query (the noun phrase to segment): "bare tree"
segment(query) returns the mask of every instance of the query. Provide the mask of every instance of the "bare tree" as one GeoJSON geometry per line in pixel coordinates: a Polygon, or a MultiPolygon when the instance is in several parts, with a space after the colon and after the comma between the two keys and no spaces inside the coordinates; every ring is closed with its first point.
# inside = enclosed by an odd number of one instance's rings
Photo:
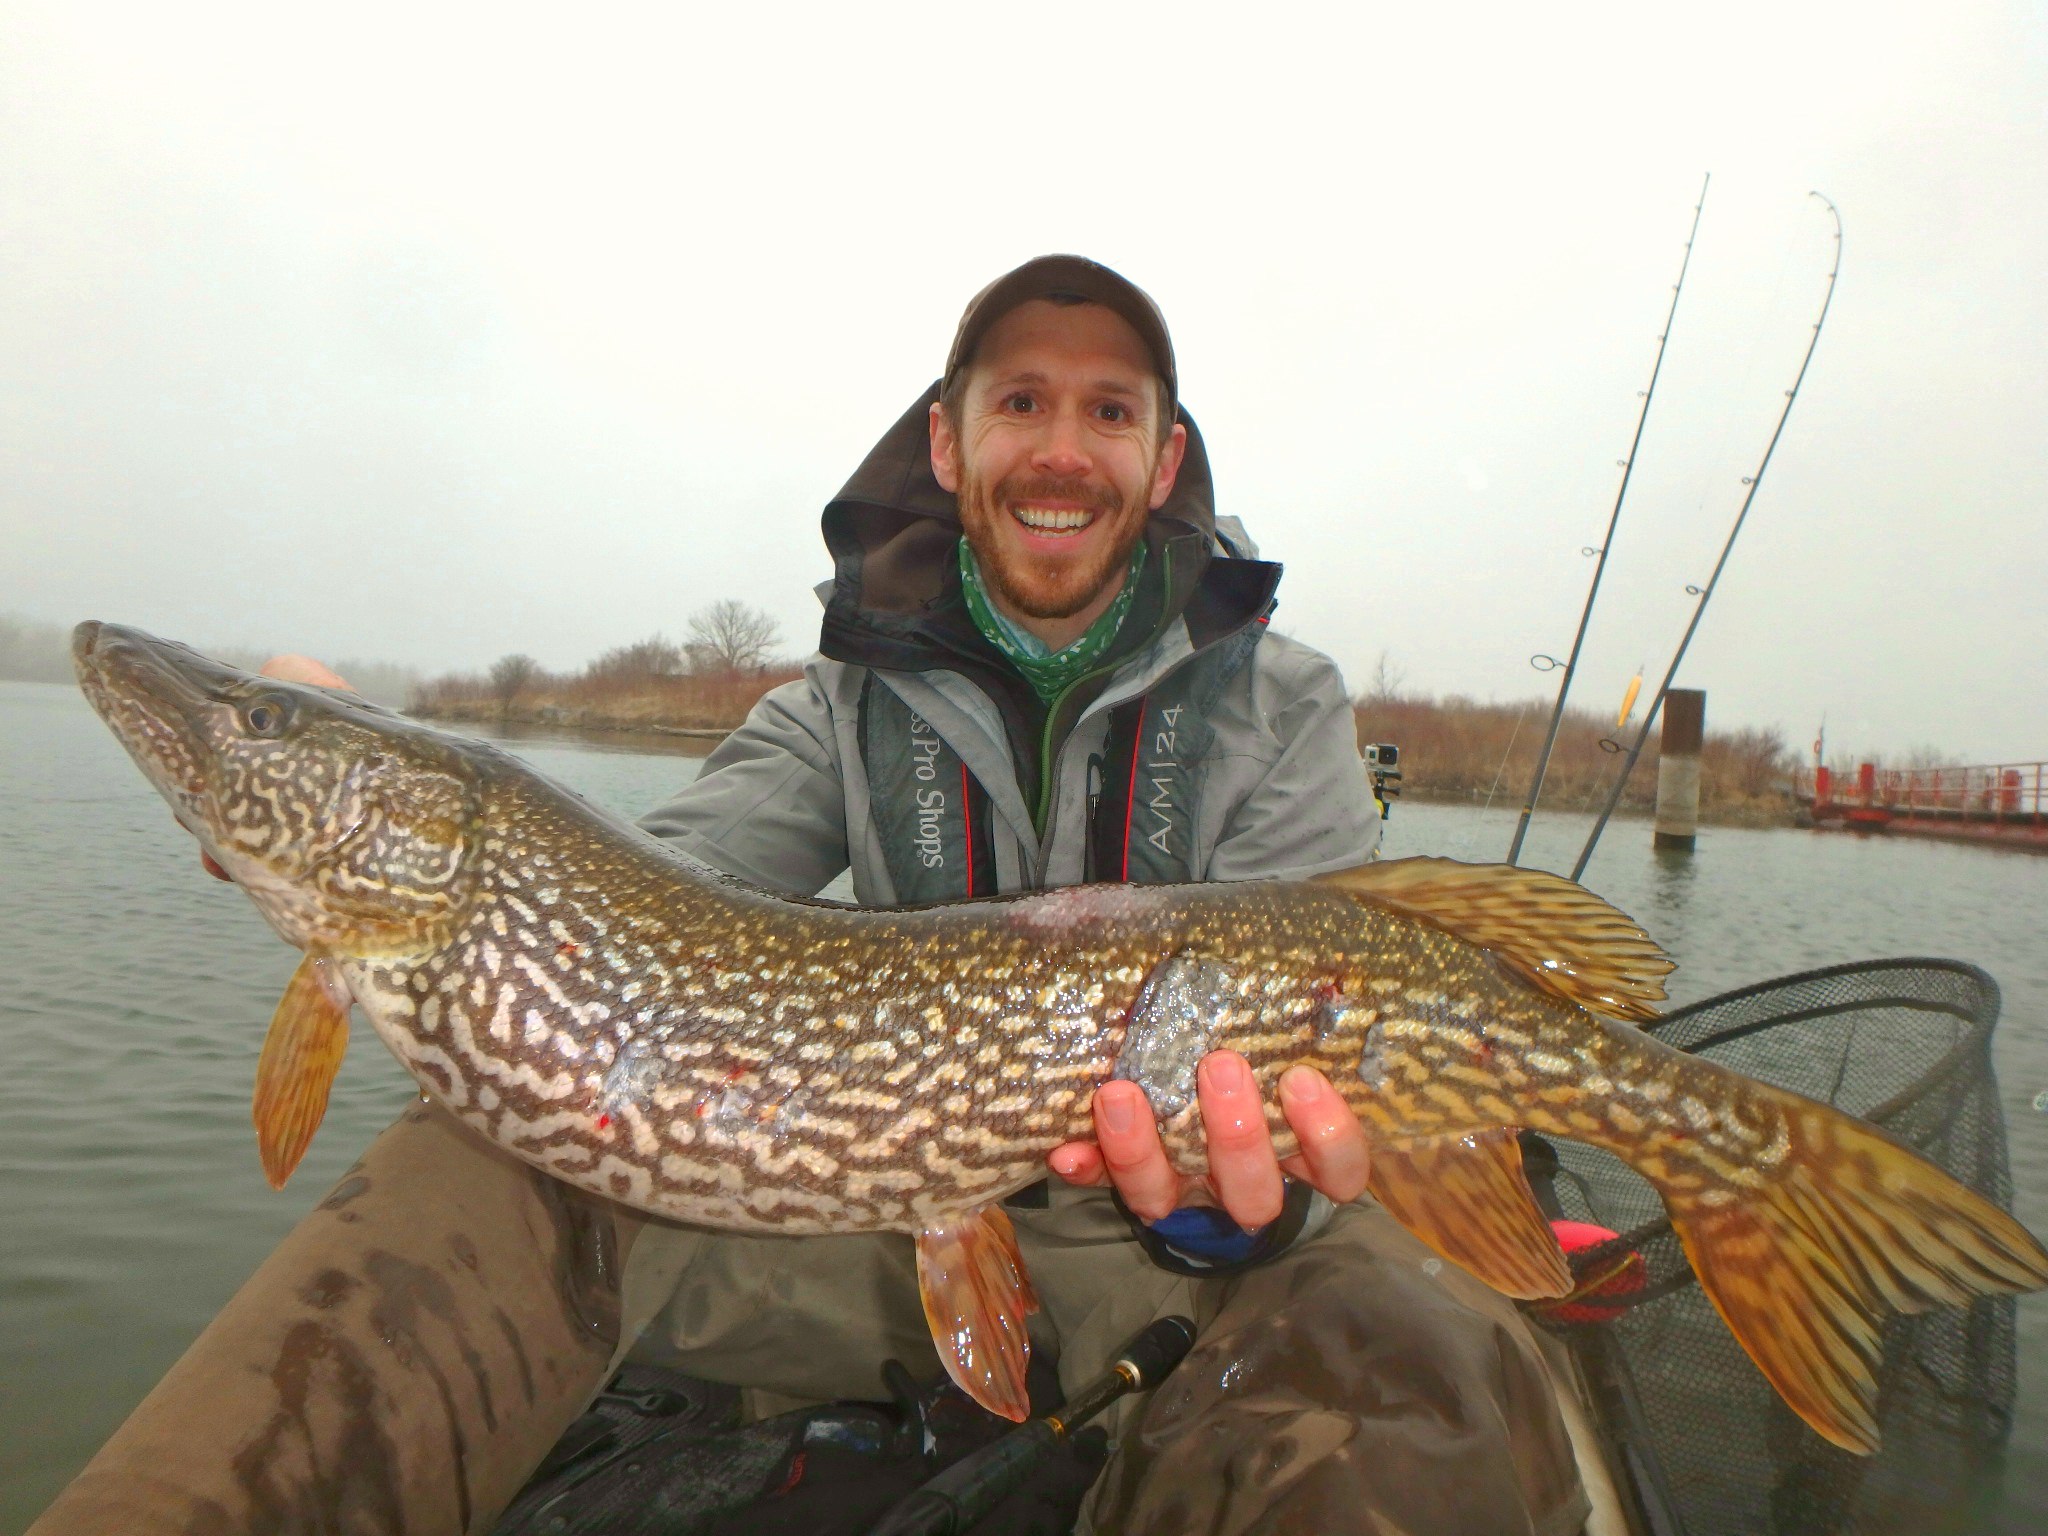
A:
{"type": "Polygon", "coordinates": [[[1793,764],[1792,755],[1779,729],[1748,727],[1713,740],[1718,755],[1724,754],[1733,787],[1745,796],[1758,797],[1776,790],[1789,777],[1793,764]]]}
{"type": "Polygon", "coordinates": [[[489,671],[489,681],[492,694],[497,701],[501,714],[508,712],[517,695],[530,684],[541,670],[534,658],[524,654],[508,654],[494,663],[489,671]]]}
{"type": "Polygon", "coordinates": [[[1910,769],[1964,767],[1964,759],[1931,743],[1921,743],[1908,748],[1895,764],[1888,756],[1884,762],[1887,767],[1895,766],[1910,769]]]}
{"type": "Polygon", "coordinates": [[[722,599],[690,616],[688,650],[696,670],[739,674],[763,671],[781,642],[778,624],[768,613],[731,598],[722,599]]]}
{"type": "Polygon", "coordinates": [[[588,666],[585,674],[593,680],[621,683],[638,683],[676,676],[685,670],[685,654],[683,648],[659,634],[648,639],[607,650],[588,666]]]}
{"type": "Polygon", "coordinates": [[[1367,707],[1388,705],[1402,699],[1405,682],[1405,670],[1394,662],[1390,651],[1383,649],[1378,655],[1371,681],[1359,702],[1367,707]]]}

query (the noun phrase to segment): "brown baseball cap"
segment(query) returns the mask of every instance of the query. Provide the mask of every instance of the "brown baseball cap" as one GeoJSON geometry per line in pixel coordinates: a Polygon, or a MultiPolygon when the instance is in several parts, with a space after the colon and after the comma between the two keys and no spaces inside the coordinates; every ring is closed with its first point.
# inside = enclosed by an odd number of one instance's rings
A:
{"type": "Polygon", "coordinates": [[[1082,256],[1058,254],[1036,257],[990,283],[971,300],[964,311],[946,361],[942,387],[950,387],[960,371],[969,365],[981,340],[997,321],[1021,304],[1038,298],[1057,302],[1102,304],[1126,320],[1147,346],[1166,391],[1166,420],[1172,421],[1177,407],[1177,376],[1171,340],[1161,311],[1144,291],[1112,269],[1082,256]]]}

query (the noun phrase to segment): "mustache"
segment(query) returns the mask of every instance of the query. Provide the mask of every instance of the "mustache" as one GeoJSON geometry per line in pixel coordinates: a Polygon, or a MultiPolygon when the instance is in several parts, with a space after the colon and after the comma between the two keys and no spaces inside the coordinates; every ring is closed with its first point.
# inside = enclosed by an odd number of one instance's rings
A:
{"type": "Polygon", "coordinates": [[[992,500],[995,505],[1005,507],[1013,504],[1052,501],[1076,503],[1096,512],[1114,512],[1122,506],[1124,500],[1113,486],[1088,483],[1080,479],[1048,477],[1014,478],[1003,479],[994,489],[992,500]]]}

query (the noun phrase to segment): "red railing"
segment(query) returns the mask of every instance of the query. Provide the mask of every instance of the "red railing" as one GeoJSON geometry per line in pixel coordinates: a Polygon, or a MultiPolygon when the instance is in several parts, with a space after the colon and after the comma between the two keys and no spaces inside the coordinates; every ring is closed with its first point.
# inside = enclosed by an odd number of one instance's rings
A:
{"type": "Polygon", "coordinates": [[[1824,768],[1800,770],[1797,789],[1819,815],[1831,811],[1882,811],[1893,815],[1995,821],[2026,819],[2037,822],[2048,816],[2048,763],[2034,763],[1942,768],[1884,769],[1862,763],[1852,777],[1824,768]]]}

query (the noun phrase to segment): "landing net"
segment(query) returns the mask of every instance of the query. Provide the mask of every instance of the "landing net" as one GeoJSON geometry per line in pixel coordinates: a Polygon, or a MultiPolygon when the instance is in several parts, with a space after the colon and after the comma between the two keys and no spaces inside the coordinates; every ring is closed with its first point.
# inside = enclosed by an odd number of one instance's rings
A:
{"type": "MultiPolygon", "coordinates": [[[[1920,1532],[1941,1529],[1985,1489],[2010,1426],[2016,1379],[2014,1303],[2003,1297],[1891,1320],[1884,1329],[1878,1403],[1882,1448],[1874,1457],[1853,1456],[1824,1442],[1788,1410],[1734,1341],[1701,1290],[1652,1188],[1614,1156],[1572,1143],[1538,1144],[1526,1152],[1533,1184],[1559,1215],[1621,1232],[1618,1240],[1573,1256],[1574,1275],[1596,1281],[1638,1251],[1645,1261],[1644,1286],[1608,1320],[1568,1323],[1538,1317],[1570,1342],[1612,1444],[1610,1461],[1643,1505],[1651,1536],[1810,1536],[1833,1532],[1920,1532]]],[[[1904,959],[1845,965],[1781,978],[1680,1008],[1649,1027],[1662,1041],[1870,1120],[2000,1206],[2010,1208],[2007,1142],[1989,1052],[2001,998],[1994,980],[1975,966],[1942,960],[1904,959]]]]}

